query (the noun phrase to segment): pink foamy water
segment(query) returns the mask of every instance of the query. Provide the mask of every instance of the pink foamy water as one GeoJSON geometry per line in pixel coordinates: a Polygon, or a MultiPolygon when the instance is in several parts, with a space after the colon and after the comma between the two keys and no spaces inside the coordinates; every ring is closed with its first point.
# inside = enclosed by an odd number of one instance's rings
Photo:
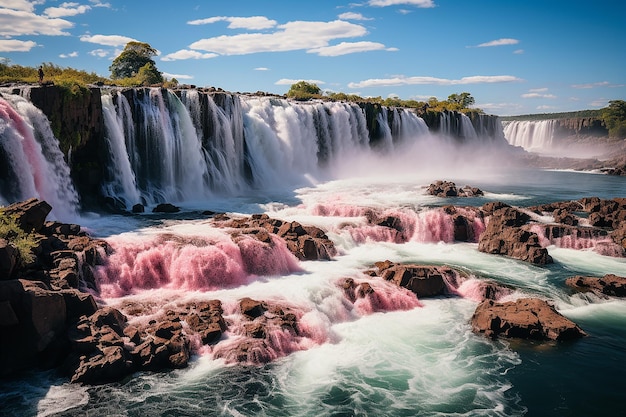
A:
{"type": "Polygon", "coordinates": [[[299,270],[297,260],[287,249],[284,243],[276,239],[272,244],[263,243],[251,237],[241,237],[237,244],[231,240],[229,235],[225,234],[221,237],[210,240],[202,237],[163,235],[148,237],[115,237],[108,240],[114,252],[108,259],[106,265],[98,268],[96,274],[100,290],[100,295],[105,298],[128,295],[138,290],[159,288],[193,290],[211,290],[234,287],[247,284],[257,275],[272,275],[285,274],[299,270]]]}

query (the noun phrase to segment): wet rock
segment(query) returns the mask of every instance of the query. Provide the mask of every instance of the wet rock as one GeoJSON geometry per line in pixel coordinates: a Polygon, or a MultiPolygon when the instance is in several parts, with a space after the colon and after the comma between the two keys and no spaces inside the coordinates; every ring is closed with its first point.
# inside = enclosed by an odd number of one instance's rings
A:
{"type": "Polygon", "coordinates": [[[476,187],[465,186],[461,188],[457,188],[456,184],[454,182],[438,180],[428,186],[427,190],[428,194],[435,196],[442,197],[465,197],[480,196],[484,195],[483,191],[476,187]]]}
{"type": "Polygon", "coordinates": [[[169,203],[161,203],[154,207],[152,211],[154,213],[176,213],[180,211],[180,208],[169,203]]]}
{"type": "Polygon", "coordinates": [[[490,300],[481,303],[476,309],[471,319],[471,323],[473,331],[492,338],[502,337],[541,340],[570,340],[577,339],[586,335],[584,331],[574,323],[560,314],[546,301],[534,298],[523,298],[515,301],[500,303],[490,300]]]}
{"type": "Polygon", "coordinates": [[[216,225],[227,228],[233,228],[238,229],[238,233],[233,234],[235,242],[238,239],[238,235],[242,233],[248,234],[265,243],[272,243],[271,237],[267,233],[273,234],[284,240],[287,247],[299,260],[329,260],[337,253],[333,243],[321,229],[314,226],[305,226],[296,221],[292,222],[287,222],[276,219],[272,219],[266,214],[256,214],[246,218],[239,218],[231,219],[225,216],[215,216],[216,225]]]}
{"type": "Polygon", "coordinates": [[[134,205],[133,205],[131,210],[133,214],[134,213],[138,214],[139,213],[143,213],[145,212],[145,208],[143,204],[139,203],[134,205]]]}
{"type": "Polygon", "coordinates": [[[386,280],[394,283],[415,293],[418,298],[439,296],[447,294],[447,282],[456,282],[458,274],[454,269],[445,266],[406,264],[395,264],[388,261],[375,263],[378,270],[377,275],[386,280]]]}
{"type": "Polygon", "coordinates": [[[578,276],[571,277],[566,279],[566,284],[577,291],[584,292],[593,292],[609,296],[620,297],[626,297],[626,277],[619,276],[612,274],[608,274],[602,277],[578,276]]]}
{"type": "Polygon", "coordinates": [[[541,246],[537,233],[521,228],[530,218],[529,215],[509,206],[504,206],[493,210],[487,225],[485,231],[480,235],[478,251],[493,254],[505,255],[517,259],[540,265],[543,265],[554,262],[546,249],[541,246]]]}

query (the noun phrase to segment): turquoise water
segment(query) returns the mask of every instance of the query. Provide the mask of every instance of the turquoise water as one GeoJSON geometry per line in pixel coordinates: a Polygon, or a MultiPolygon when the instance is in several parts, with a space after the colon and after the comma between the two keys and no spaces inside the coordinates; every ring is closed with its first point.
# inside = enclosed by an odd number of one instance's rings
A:
{"type": "MultiPolygon", "coordinates": [[[[342,179],[260,199],[251,196],[213,201],[207,208],[244,213],[265,212],[274,217],[323,226],[340,251],[332,262],[301,262],[302,272],[256,280],[248,285],[205,292],[145,290],[133,296],[135,300],[167,303],[171,297],[231,301],[246,296],[289,301],[301,307],[308,327],[318,330],[322,341],[263,366],[228,365],[206,353],[196,355],[188,368],[164,373],[139,373],[118,383],[89,387],[68,383],[53,372],[31,373],[0,383],[0,414],[16,416],[448,416],[615,416],[623,414],[623,391],[626,373],[626,301],[574,294],[564,284],[565,278],[578,274],[601,275],[608,273],[626,275],[626,261],[589,252],[548,247],[556,263],[543,268],[501,257],[479,253],[475,243],[410,242],[401,244],[379,241],[356,242],[339,226],[347,221],[357,223],[360,219],[316,215],[312,207],[319,205],[421,209],[449,204],[478,205],[497,200],[521,206],[593,196],[609,198],[626,196],[626,177],[551,171],[520,171],[469,181],[487,192],[484,198],[443,200],[423,194],[428,181],[420,179],[342,179]],[[472,333],[468,322],[478,302],[456,296],[421,300],[421,306],[413,309],[364,312],[346,305],[334,282],[341,277],[356,277],[374,262],[387,259],[399,262],[440,263],[458,267],[517,288],[517,294],[537,296],[553,300],[558,310],[583,328],[589,337],[571,343],[503,341],[492,341],[472,333]]],[[[204,233],[209,226],[192,214],[199,208],[190,206],[177,220],[162,221],[149,216],[135,218],[109,217],[85,220],[99,236],[114,238],[123,232],[135,237],[137,227],[159,228],[172,233],[204,233]]],[[[123,298],[107,300],[114,306],[123,304],[123,298]]],[[[446,178],[465,186],[464,179],[446,178]]]]}

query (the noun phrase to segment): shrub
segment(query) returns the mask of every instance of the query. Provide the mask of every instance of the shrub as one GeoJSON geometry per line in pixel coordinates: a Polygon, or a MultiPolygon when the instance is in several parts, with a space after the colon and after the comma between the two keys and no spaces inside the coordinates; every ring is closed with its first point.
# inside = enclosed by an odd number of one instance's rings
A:
{"type": "Polygon", "coordinates": [[[6,240],[18,250],[20,261],[20,266],[24,266],[33,262],[35,258],[32,249],[38,245],[34,236],[26,232],[20,228],[15,217],[7,214],[0,207],[0,237],[6,240]]]}

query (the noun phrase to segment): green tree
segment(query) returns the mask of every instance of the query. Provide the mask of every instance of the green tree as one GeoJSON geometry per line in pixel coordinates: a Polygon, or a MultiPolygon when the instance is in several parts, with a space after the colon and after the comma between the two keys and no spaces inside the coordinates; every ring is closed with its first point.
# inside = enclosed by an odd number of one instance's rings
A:
{"type": "Polygon", "coordinates": [[[139,42],[128,42],[121,54],[113,60],[112,64],[109,68],[112,79],[129,78],[134,77],[138,75],[141,68],[148,64],[152,65],[156,72],[156,65],[152,58],[153,56],[157,55],[157,51],[148,44],[139,42]]]}
{"type": "Polygon", "coordinates": [[[162,73],[159,72],[156,67],[153,63],[147,63],[139,69],[138,73],[136,77],[142,85],[149,85],[162,83],[164,81],[163,78],[162,73]]]}
{"type": "Polygon", "coordinates": [[[291,85],[290,89],[287,94],[287,97],[296,99],[297,100],[306,100],[317,97],[320,97],[321,93],[321,89],[317,85],[313,83],[309,83],[305,81],[300,81],[291,85]]]}
{"type": "Polygon", "coordinates": [[[603,109],[603,119],[609,131],[609,137],[618,138],[626,138],[626,101],[622,100],[609,100],[609,106],[603,109]]]}
{"type": "Polygon", "coordinates": [[[463,109],[467,108],[471,106],[475,103],[475,99],[471,95],[470,93],[464,92],[460,94],[451,94],[448,98],[448,102],[453,105],[458,105],[459,109],[463,109]]]}

